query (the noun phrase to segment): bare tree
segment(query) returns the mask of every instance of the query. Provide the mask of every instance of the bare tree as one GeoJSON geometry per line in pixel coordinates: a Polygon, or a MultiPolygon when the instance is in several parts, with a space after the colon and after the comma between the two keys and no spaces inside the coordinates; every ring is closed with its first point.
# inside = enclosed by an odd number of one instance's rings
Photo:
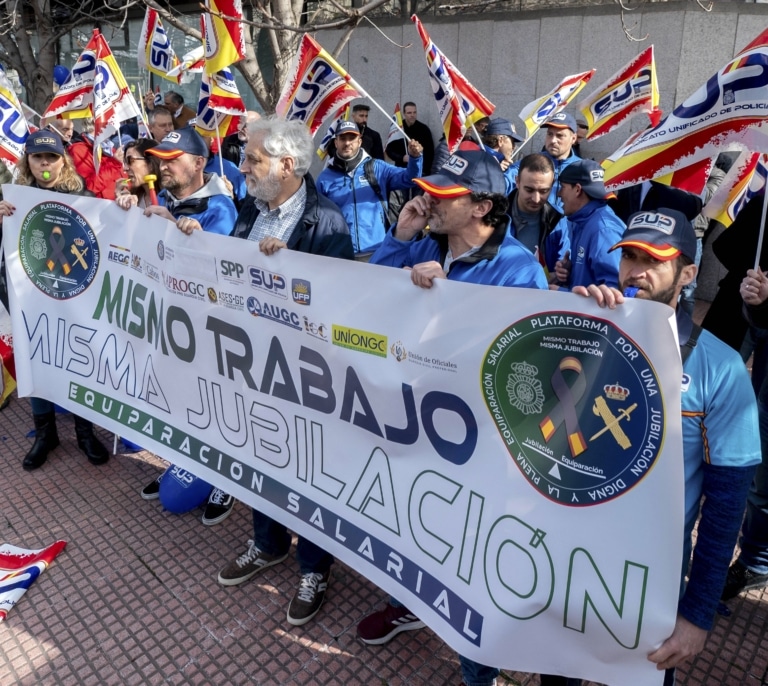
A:
{"type": "Polygon", "coordinates": [[[53,69],[58,60],[60,39],[82,25],[98,26],[108,22],[118,24],[125,20],[128,9],[134,4],[134,0],[118,0],[119,7],[109,0],[82,0],[67,2],[59,0],[0,0],[0,60],[17,71],[26,89],[28,104],[39,112],[43,111],[52,98],[53,69]]]}
{"type": "MultiPolygon", "coordinates": [[[[346,7],[335,1],[316,3],[318,9],[310,14],[305,14],[305,0],[272,0],[268,2],[252,0],[252,4],[245,8],[248,18],[242,20],[246,27],[245,58],[235,65],[242,75],[265,112],[270,113],[274,111],[284,84],[288,77],[291,63],[303,34],[332,29],[343,29],[344,33],[332,51],[332,55],[338,55],[346,44],[355,28],[373,11],[384,7],[391,0],[371,0],[361,6],[346,7]],[[272,76],[269,80],[265,75],[264,65],[259,64],[256,47],[261,39],[266,41],[272,60],[272,76]]],[[[188,25],[168,3],[157,0],[139,0],[139,3],[157,10],[164,21],[189,36],[201,39],[200,31],[188,25]]]]}

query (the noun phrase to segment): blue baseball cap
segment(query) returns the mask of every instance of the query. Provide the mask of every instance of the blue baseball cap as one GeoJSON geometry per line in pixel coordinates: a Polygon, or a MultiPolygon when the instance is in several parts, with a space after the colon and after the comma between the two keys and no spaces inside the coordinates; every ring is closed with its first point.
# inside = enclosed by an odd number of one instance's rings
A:
{"type": "Polygon", "coordinates": [[[498,162],[494,157],[481,150],[459,150],[449,158],[441,168],[438,173],[421,178],[414,178],[413,181],[428,194],[442,198],[451,198],[469,194],[473,192],[482,193],[505,194],[506,188],[504,175],[498,162]]]}
{"type": "Polygon", "coordinates": [[[490,122],[484,133],[484,136],[497,135],[506,135],[516,142],[523,142],[524,138],[518,135],[513,124],[509,120],[502,118],[495,118],[490,120],[490,122]]]}
{"type": "Polygon", "coordinates": [[[610,248],[609,252],[620,247],[626,246],[641,249],[660,261],[669,261],[682,254],[694,263],[697,250],[697,241],[695,231],[692,224],[682,212],[667,208],[659,208],[653,211],[643,211],[635,213],[628,218],[627,227],[620,241],[610,248]]]}
{"type": "Polygon", "coordinates": [[[61,137],[56,132],[48,130],[39,130],[29,135],[26,141],[25,150],[25,154],[47,153],[51,153],[63,156],[66,154],[61,137]]]}
{"type": "Polygon", "coordinates": [[[568,165],[560,172],[559,179],[560,183],[579,184],[584,192],[591,198],[600,200],[604,200],[608,194],[604,184],[604,170],[599,163],[590,159],[582,159],[568,165]]]}
{"type": "Polygon", "coordinates": [[[573,133],[577,133],[578,129],[578,126],[574,117],[566,112],[559,112],[541,126],[564,129],[570,129],[573,133]]]}
{"type": "Polygon", "coordinates": [[[360,131],[356,122],[352,121],[345,120],[340,122],[337,126],[334,135],[334,137],[347,133],[352,133],[360,137],[360,131]]]}
{"type": "Polygon", "coordinates": [[[202,136],[189,126],[169,132],[158,145],[146,151],[146,152],[162,159],[175,159],[186,153],[197,156],[208,158],[209,154],[208,146],[202,136]]]}

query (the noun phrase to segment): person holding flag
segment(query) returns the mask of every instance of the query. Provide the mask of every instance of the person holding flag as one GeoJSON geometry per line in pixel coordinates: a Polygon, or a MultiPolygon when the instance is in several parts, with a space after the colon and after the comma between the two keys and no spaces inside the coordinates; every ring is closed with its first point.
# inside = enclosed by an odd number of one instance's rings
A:
{"type": "MultiPolygon", "coordinates": [[[[72,195],[93,195],[86,188],[83,179],[78,175],[70,158],[66,153],[61,139],[56,132],[41,130],[31,134],[27,139],[24,153],[17,166],[16,184],[72,195]]],[[[35,442],[23,459],[22,467],[29,472],[40,467],[46,462],[48,456],[59,444],[54,406],[50,401],[32,396],[30,400],[35,429],[35,442]]],[[[109,453],[94,433],[92,422],[75,415],[74,422],[78,447],[93,465],[103,465],[109,460],[109,453]]],[[[16,208],[12,203],[5,199],[0,202],[0,222],[4,216],[12,216],[16,208]]],[[[58,228],[51,226],[51,239],[58,228]]],[[[44,243],[48,246],[48,236],[44,243]]]]}
{"type": "Polygon", "coordinates": [[[366,261],[384,238],[388,227],[388,199],[390,191],[415,188],[414,180],[422,174],[423,148],[417,140],[411,140],[408,144],[408,167],[401,169],[380,160],[373,159],[362,149],[362,138],[357,124],[353,121],[342,121],[337,126],[334,139],[335,150],[332,161],[318,176],[317,187],[319,192],[339,206],[349,227],[357,259],[366,261]]]}
{"type": "MultiPolygon", "coordinates": [[[[408,139],[418,141],[422,147],[423,164],[422,168],[427,171],[431,171],[434,157],[434,141],[432,133],[428,126],[417,119],[417,105],[413,102],[406,102],[402,107],[403,124],[402,128],[408,139]]],[[[388,140],[385,150],[386,154],[396,166],[403,168],[408,167],[409,159],[406,139],[402,136],[388,140]]]]}

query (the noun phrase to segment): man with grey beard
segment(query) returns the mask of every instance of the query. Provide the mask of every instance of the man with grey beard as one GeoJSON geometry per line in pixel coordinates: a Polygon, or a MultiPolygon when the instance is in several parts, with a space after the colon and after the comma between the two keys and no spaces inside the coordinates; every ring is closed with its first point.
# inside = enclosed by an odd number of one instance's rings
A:
{"type": "MultiPolygon", "coordinates": [[[[353,259],[354,253],[348,228],[338,207],[325,197],[319,195],[308,171],[313,158],[313,142],[307,127],[298,121],[287,121],[271,117],[252,122],[248,128],[248,141],[241,170],[245,176],[248,192],[231,236],[258,241],[261,252],[269,256],[281,249],[290,249],[317,255],[353,259]]],[[[241,584],[267,568],[285,560],[290,552],[291,536],[286,527],[260,512],[253,509],[254,535],[244,552],[224,567],[218,574],[218,582],[226,587],[241,584]]],[[[333,557],[311,541],[299,536],[296,553],[301,575],[299,586],[287,610],[287,622],[298,627],[311,620],[320,610],[328,584],[333,557]]]]}

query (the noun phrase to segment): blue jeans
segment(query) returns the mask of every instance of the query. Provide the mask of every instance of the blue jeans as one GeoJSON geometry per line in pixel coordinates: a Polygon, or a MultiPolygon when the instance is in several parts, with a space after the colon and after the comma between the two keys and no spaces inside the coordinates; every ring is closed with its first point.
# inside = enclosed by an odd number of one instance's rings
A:
{"type": "MultiPolygon", "coordinates": [[[[283,555],[288,552],[291,544],[291,536],[286,527],[253,508],[254,536],[254,543],[260,550],[271,555],[283,555]]],[[[330,568],[334,561],[334,557],[307,539],[299,536],[297,544],[297,560],[302,574],[315,573],[325,573],[330,568]]]]}

